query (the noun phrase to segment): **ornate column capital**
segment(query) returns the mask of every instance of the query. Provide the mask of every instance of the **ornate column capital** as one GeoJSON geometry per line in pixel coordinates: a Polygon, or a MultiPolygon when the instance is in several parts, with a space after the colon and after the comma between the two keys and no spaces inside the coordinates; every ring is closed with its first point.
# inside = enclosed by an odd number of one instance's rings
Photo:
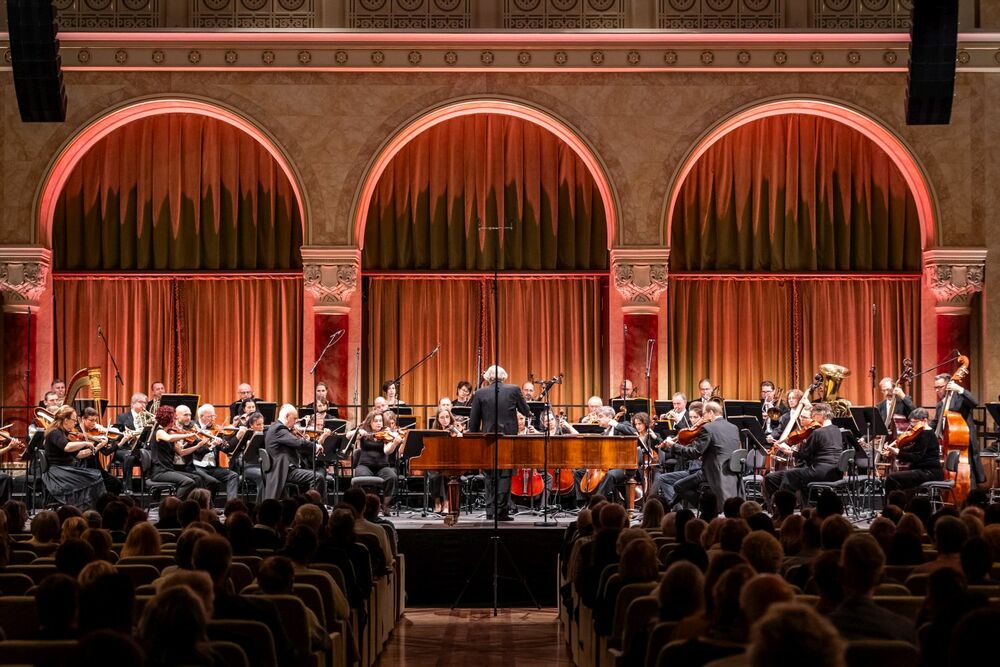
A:
{"type": "Polygon", "coordinates": [[[305,247],[301,249],[303,265],[304,288],[316,297],[315,310],[327,310],[332,313],[343,313],[349,311],[351,300],[357,289],[359,280],[361,252],[355,248],[305,247]]]}
{"type": "Polygon", "coordinates": [[[612,274],[615,287],[625,301],[625,307],[631,310],[640,309],[655,311],[658,307],[659,298],[668,286],[669,248],[616,248],[611,251],[612,274]]]}
{"type": "Polygon", "coordinates": [[[0,246],[0,292],[3,298],[3,307],[5,311],[21,310],[27,308],[34,312],[38,308],[40,299],[46,288],[51,262],[51,251],[40,246],[0,246]]]}
{"type": "Polygon", "coordinates": [[[942,248],[923,252],[924,277],[926,285],[934,295],[937,303],[935,308],[939,314],[963,315],[970,313],[970,305],[973,295],[983,290],[985,277],[985,265],[987,250],[983,248],[942,248]]]}

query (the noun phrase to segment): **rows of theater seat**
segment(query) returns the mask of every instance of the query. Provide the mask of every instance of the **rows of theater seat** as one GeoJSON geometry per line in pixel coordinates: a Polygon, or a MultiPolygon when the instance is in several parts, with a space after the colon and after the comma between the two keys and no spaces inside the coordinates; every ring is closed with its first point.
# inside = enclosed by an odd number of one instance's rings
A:
{"type": "Polygon", "coordinates": [[[374,664],[403,611],[405,559],[396,549],[396,533],[392,524],[378,516],[378,498],[358,490],[344,495],[344,502],[328,512],[313,495],[266,502],[255,508],[234,500],[220,516],[207,506],[207,499],[163,499],[155,525],[128,497],[104,497],[94,510],[83,512],[68,506],[38,513],[29,523],[22,503],[8,502],[0,513],[0,664],[91,665],[114,656],[116,665],[202,664],[211,665],[311,665],[332,667],[374,664]]]}
{"type": "Polygon", "coordinates": [[[651,501],[639,525],[631,527],[624,509],[597,497],[567,529],[559,562],[560,620],[574,663],[581,667],[640,667],[802,664],[810,667],[900,664],[917,665],[966,665],[979,656],[992,652],[994,629],[1000,625],[1000,504],[990,504],[978,493],[966,507],[932,507],[928,499],[896,497],[867,528],[859,529],[845,518],[835,496],[823,497],[817,507],[798,513],[767,515],[758,503],[732,499],[720,517],[684,511],[665,513],[657,501],[651,501]]]}

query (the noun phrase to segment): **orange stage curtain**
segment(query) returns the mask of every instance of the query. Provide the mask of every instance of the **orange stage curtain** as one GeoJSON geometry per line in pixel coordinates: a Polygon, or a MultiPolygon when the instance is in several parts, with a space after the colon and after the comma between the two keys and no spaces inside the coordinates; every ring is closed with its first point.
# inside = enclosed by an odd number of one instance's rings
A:
{"type": "Polygon", "coordinates": [[[862,134],[831,119],[792,114],[761,119],[734,130],[712,145],[693,167],[682,187],[673,213],[670,260],[672,271],[855,271],[878,272],[919,271],[921,266],[921,231],[914,200],[902,176],[885,152],[862,134]]]}
{"type": "Polygon", "coordinates": [[[199,393],[203,401],[226,405],[234,400],[236,384],[250,381],[258,395],[269,400],[295,402],[300,399],[302,359],[302,276],[165,277],[155,276],[54,276],[56,324],[55,340],[57,372],[65,376],[87,366],[101,367],[105,397],[111,396],[115,374],[102,343],[96,338],[96,327],[100,323],[122,372],[124,386],[116,396],[124,403],[134,391],[148,391],[152,381],[164,380],[168,391],[199,393]]]}
{"type": "Polygon", "coordinates": [[[821,364],[834,363],[849,367],[852,376],[843,382],[840,394],[858,404],[870,404],[870,380],[867,375],[872,362],[871,305],[876,304],[878,314],[874,356],[880,376],[897,376],[901,371],[903,358],[917,359],[920,341],[919,318],[920,276],[880,277],[849,276],[808,279],[764,275],[736,277],[672,277],[668,292],[668,362],[669,390],[695,394],[698,380],[707,376],[720,385],[725,398],[753,400],[759,397],[759,381],[769,378],[785,389],[808,386],[821,364]]]}
{"type": "MultiPolygon", "coordinates": [[[[366,377],[369,401],[381,392],[381,383],[398,375],[440,344],[440,354],[403,380],[401,398],[412,405],[434,405],[441,396],[454,397],[457,382],[465,378],[477,386],[475,375],[477,349],[482,348],[482,369],[493,363],[493,286],[490,278],[406,278],[370,277],[366,302],[368,340],[366,377]]],[[[521,384],[532,372],[539,381],[563,371],[566,382],[552,390],[552,399],[558,404],[580,404],[603,386],[601,346],[603,283],[600,278],[517,277],[499,280],[500,363],[509,373],[511,382],[521,384]]]]}
{"type": "Polygon", "coordinates": [[[500,269],[542,271],[606,269],[608,264],[606,219],[602,201],[591,173],[571,148],[547,130],[522,119],[492,114],[478,114],[448,120],[419,134],[396,155],[379,180],[369,208],[362,263],[366,270],[489,271],[498,263],[500,269]],[[504,249],[497,263],[497,247],[504,249]]]}
{"type": "Polygon", "coordinates": [[[291,183],[270,154],[256,140],[222,121],[192,114],[168,114],[134,121],[112,132],[93,147],[75,166],[57,202],[52,233],[54,270],[84,271],[149,270],[259,270],[292,269],[301,267],[302,221],[291,183]]]}

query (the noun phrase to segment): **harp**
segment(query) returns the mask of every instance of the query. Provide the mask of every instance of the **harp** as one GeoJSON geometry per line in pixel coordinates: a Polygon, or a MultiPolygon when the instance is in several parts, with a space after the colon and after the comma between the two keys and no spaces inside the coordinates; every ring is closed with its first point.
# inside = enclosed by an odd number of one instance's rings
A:
{"type": "Polygon", "coordinates": [[[81,369],[75,372],[68,383],[65,404],[73,406],[79,412],[89,403],[101,414],[106,403],[102,403],[101,369],[96,367],[90,367],[81,369]],[[79,393],[85,389],[89,389],[89,399],[79,398],[79,393]],[[79,399],[80,405],[76,404],[79,399]]]}

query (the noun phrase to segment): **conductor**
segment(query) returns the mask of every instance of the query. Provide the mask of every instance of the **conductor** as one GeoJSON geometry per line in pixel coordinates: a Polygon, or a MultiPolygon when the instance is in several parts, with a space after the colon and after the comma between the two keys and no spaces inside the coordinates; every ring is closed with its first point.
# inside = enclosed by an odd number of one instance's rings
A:
{"type": "MultiPolygon", "coordinates": [[[[504,383],[508,376],[506,371],[501,367],[493,364],[482,374],[487,386],[476,391],[472,400],[468,431],[475,433],[497,433],[505,435],[516,435],[518,431],[517,412],[527,415],[532,414],[518,386],[504,383]]],[[[493,520],[495,508],[497,521],[510,521],[509,509],[512,470],[499,470],[495,480],[492,471],[486,471],[486,490],[487,518],[493,520]]]]}

